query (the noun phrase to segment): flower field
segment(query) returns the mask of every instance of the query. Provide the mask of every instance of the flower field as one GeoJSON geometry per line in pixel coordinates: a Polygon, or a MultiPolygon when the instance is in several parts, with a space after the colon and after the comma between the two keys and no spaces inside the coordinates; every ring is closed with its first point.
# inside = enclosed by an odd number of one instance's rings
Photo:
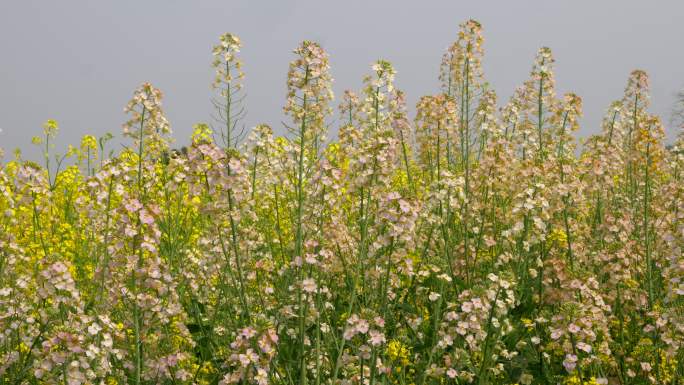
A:
{"type": "Polygon", "coordinates": [[[462,23],[457,38],[444,54],[435,94],[421,97],[411,118],[402,92],[394,87],[395,71],[389,61],[375,61],[358,92],[347,91],[334,100],[328,56],[320,45],[306,40],[294,50],[286,78],[286,137],[276,137],[268,124],[242,130],[244,111],[239,37],[225,33],[213,51],[215,124],[196,124],[189,146],[174,148],[162,106],[162,93],[147,82],[136,89],[125,108],[123,149],[111,137],[86,136],[63,156],[54,156],[53,143],[59,127],[52,119],[32,142],[44,150],[44,161],[34,163],[6,153],[0,162],[0,384],[281,384],[285,385],[358,384],[684,384],[684,133],[666,147],[662,122],[649,112],[648,74],[636,69],[627,79],[624,95],[617,95],[596,135],[578,140],[574,137],[582,111],[582,100],[575,94],[555,95],[552,50],[542,47],[533,61],[530,78],[501,104],[482,74],[483,40],[480,24],[472,20],[462,23]]]}

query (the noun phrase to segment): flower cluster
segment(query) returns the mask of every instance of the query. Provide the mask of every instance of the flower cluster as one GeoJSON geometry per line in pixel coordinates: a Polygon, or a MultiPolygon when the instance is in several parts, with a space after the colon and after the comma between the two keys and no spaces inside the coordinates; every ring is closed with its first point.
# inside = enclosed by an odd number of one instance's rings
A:
{"type": "Polygon", "coordinates": [[[415,116],[410,116],[406,94],[395,85],[397,73],[389,60],[375,60],[359,91],[345,90],[338,107],[339,119],[331,119],[333,98],[328,55],[318,43],[305,41],[295,49],[286,82],[289,136],[277,137],[278,127],[260,124],[247,133],[237,124],[243,118],[241,40],[225,33],[213,51],[216,127],[198,122],[186,147],[171,148],[170,127],[161,107],[162,93],[147,82],[139,87],[126,107],[123,150],[110,150],[111,134],[98,138],[88,135],[62,156],[52,153],[59,125],[49,119],[33,142],[41,147],[43,165],[17,156],[0,165],[0,384],[364,384],[603,384],[679,384],[684,372],[684,133],[668,148],[662,122],[649,111],[649,82],[645,71],[631,73],[624,94],[608,108],[599,133],[577,143],[583,100],[572,92],[557,98],[551,49],[540,48],[529,78],[502,108],[484,77],[482,25],[472,19],[464,23],[444,57],[440,71],[441,89],[417,99],[415,116]],[[329,127],[337,128],[337,137],[325,138],[329,127]]]}

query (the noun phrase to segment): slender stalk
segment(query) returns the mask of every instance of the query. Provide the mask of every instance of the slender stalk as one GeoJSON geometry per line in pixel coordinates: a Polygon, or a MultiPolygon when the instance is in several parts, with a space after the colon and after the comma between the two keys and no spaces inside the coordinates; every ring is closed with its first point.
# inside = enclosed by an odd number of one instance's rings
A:
{"type": "MultiPolygon", "coordinates": [[[[303,256],[303,236],[302,229],[304,198],[304,161],[308,111],[307,110],[308,95],[305,93],[303,97],[302,110],[303,112],[299,132],[299,147],[297,171],[297,203],[296,226],[295,256],[301,260],[303,256]]],[[[302,269],[299,267],[298,272],[299,280],[298,284],[299,334],[299,384],[306,385],[307,381],[307,374],[305,348],[305,327],[303,299],[303,294],[301,284],[303,279],[302,274],[302,269]]],[[[308,84],[310,73],[308,65],[305,68],[305,75],[304,84],[308,84]]]]}
{"type": "MultiPolygon", "coordinates": [[[[131,273],[131,279],[133,288],[134,298],[133,302],[134,306],[133,313],[134,321],[135,355],[135,372],[134,383],[137,385],[141,384],[141,378],[143,370],[144,355],[142,336],[142,321],[137,299],[138,289],[137,285],[136,268],[131,273]]],[[[143,105],[140,122],[138,151],[137,190],[139,195],[144,203],[143,177],[142,168],[143,164],[144,136],[144,126],[146,109],[143,105]]],[[[137,269],[141,269],[143,262],[143,257],[142,248],[139,244],[140,234],[142,230],[142,222],[138,216],[137,223],[138,233],[135,244],[138,258],[137,263],[137,269]]]]}

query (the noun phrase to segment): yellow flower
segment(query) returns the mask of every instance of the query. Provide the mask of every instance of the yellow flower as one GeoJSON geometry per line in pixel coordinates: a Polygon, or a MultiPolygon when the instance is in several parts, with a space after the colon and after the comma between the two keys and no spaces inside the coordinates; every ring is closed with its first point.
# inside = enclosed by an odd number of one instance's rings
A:
{"type": "Polygon", "coordinates": [[[563,245],[568,242],[567,241],[567,234],[563,230],[556,228],[552,230],[552,231],[548,238],[548,242],[552,244],[554,243],[558,244],[563,245]]]}
{"type": "Polygon", "coordinates": [[[527,329],[530,330],[534,328],[534,322],[531,320],[527,318],[522,318],[521,320],[527,329]]]}
{"type": "Polygon", "coordinates": [[[94,151],[97,147],[97,141],[95,137],[91,135],[86,135],[82,137],[80,146],[82,151],[86,151],[89,149],[94,151]]]}
{"type": "Polygon", "coordinates": [[[663,384],[668,384],[672,383],[673,377],[675,372],[677,368],[678,361],[676,358],[668,359],[665,352],[661,352],[660,364],[659,367],[660,379],[663,384]]]}
{"type": "Polygon", "coordinates": [[[200,123],[193,126],[192,142],[195,143],[212,142],[213,135],[213,131],[211,129],[206,123],[200,123]]]}
{"type": "Polygon", "coordinates": [[[394,339],[389,341],[386,350],[387,355],[392,361],[400,363],[405,366],[409,363],[408,357],[409,357],[409,349],[398,340],[394,339]]]}
{"type": "Polygon", "coordinates": [[[56,121],[52,119],[50,119],[45,122],[43,126],[45,135],[48,136],[53,136],[57,133],[58,129],[58,125],[56,121]]]}

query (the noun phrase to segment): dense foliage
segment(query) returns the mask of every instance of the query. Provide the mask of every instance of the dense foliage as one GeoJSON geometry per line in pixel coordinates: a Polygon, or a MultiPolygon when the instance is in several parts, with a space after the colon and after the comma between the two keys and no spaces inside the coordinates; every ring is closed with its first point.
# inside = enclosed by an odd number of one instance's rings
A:
{"type": "Polygon", "coordinates": [[[288,137],[275,137],[267,124],[242,133],[242,76],[239,38],[227,33],[214,50],[216,125],[197,124],[189,146],[178,151],[170,147],[170,128],[161,108],[162,93],[147,83],[138,88],[126,109],[129,119],[123,127],[129,146],[116,153],[107,150],[111,137],[86,136],[62,158],[51,155],[57,123],[49,120],[36,144],[44,147],[45,165],[16,158],[0,163],[0,384],[679,384],[684,376],[684,176],[684,135],[666,149],[660,120],[648,112],[648,79],[642,70],[631,73],[623,97],[609,107],[600,134],[587,138],[579,151],[574,138],[582,100],[572,93],[559,98],[554,92],[553,57],[549,48],[540,49],[528,80],[501,109],[483,76],[481,26],[468,20],[444,56],[439,77],[443,89],[419,99],[414,120],[409,119],[403,93],[393,86],[395,71],[387,60],[374,63],[360,93],[345,91],[334,114],[328,56],[318,43],[304,41],[294,52],[287,79],[288,137]],[[325,138],[332,121],[339,133],[334,141],[325,138]]]}

